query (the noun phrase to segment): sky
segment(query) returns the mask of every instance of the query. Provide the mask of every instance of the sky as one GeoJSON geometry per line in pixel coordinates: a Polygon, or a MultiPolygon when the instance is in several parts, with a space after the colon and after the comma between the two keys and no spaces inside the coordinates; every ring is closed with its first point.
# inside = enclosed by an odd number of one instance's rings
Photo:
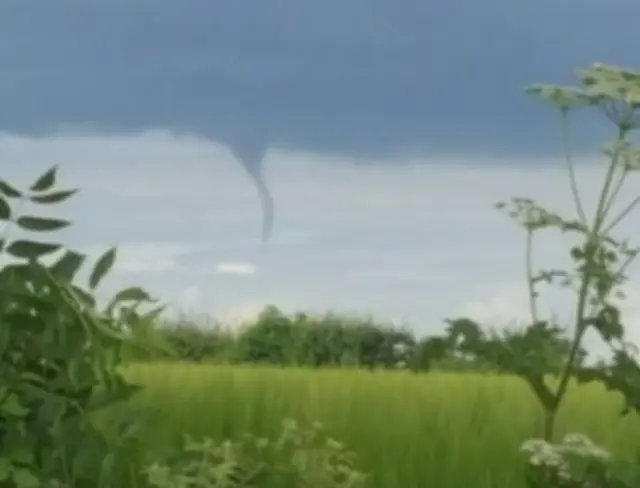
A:
{"type": "MultiPolygon", "coordinates": [[[[120,245],[118,268],[105,290],[140,283],[179,310],[213,314],[231,322],[252,316],[269,302],[285,310],[342,311],[406,323],[420,335],[443,330],[443,318],[467,314],[490,324],[524,319],[524,234],[492,205],[513,196],[529,196],[570,211],[570,197],[560,155],[558,116],[547,106],[524,95],[523,88],[532,82],[573,83],[575,71],[598,61],[635,67],[640,64],[635,33],[640,4],[632,0],[582,0],[523,2],[325,0],[321,2],[221,0],[111,0],[107,2],[4,0],[0,6],[0,177],[25,184],[51,165],[59,164],[62,181],[82,188],[78,198],[62,208],[76,223],[62,237],[95,256],[112,244],[120,245]],[[267,245],[261,244],[262,204],[274,204],[273,228],[267,245]]],[[[615,131],[587,113],[573,118],[581,181],[588,201],[593,199],[603,167],[596,151],[615,131]]],[[[542,265],[564,264],[563,240],[548,238],[537,251],[542,265]]],[[[547,309],[564,313],[568,296],[550,294],[547,309]]],[[[640,307],[629,300],[624,311],[640,327],[640,307]]],[[[633,197],[635,181],[622,196],[633,197]]],[[[629,292],[640,297],[632,281],[629,292]]]]}

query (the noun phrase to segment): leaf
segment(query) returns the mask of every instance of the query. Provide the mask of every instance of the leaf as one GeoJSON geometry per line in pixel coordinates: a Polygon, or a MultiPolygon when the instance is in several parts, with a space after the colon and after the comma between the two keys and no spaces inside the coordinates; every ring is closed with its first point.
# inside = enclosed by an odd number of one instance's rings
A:
{"type": "Polygon", "coordinates": [[[57,170],[57,166],[53,166],[53,167],[40,176],[32,186],[31,184],[30,190],[36,192],[41,192],[46,191],[52,188],[56,182],[57,170]]]}
{"type": "Polygon", "coordinates": [[[21,404],[19,398],[15,393],[11,393],[0,405],[0,410],[5,414],[16,417],[22,417],[30,411],[21,404]]]}
{"type": "Polygon", "coordinates": [[[12,470],[12,464],[10,460],[6,457],[2,456],[4,457],[0,457],[0,481],[6,481],[11,476],[12,470]]]}
{"type": "Polygon", "coordinates": [[[20,191],[16,189],[4,180],[0,180],[0,192],[4,195],[9,198],[19,198],[23,196],[23,195],[20,191]]]}
{"type": "Polygon", "coordinates": [[[39,488],[41,484],[37,477],[28,469],[24,468],[15,468],[13,472],[13,481],[15,482],[16,488],[39,488]]]}
{"type": "Polygon", "coordinates": [[[162,305],[157,307],[142,315],[140,318],[142,320],[151,322],[158,318],[166,309],[166,306],[162,305]]]}
{"type": "Polygon", "coordinates": [[[95,308],[96,302],[95,298],[91,294],[76,286],[72,286],[71,289],[74,294],[74,296],[77,300],[83,304],[92,308],[95,308]]]}
{"type": "Polygon", "coordinates": [[[122,417],[118,419],[112,429],[116,432],[117,439],[119,444],[122,445],[124,441],[137,438],[140,431],[149,421],[149,413],[146,411],[137,411],[133,412],[128,412],[122,415],[122,417]]]}
{"type": "Polygon", "coordinates": [[[62,257],[51,266],[49,268],[50,272],[57,277],[70,282],[72,281],[86,259],[86,255],[71,250],[66,252],[62,257]]]}
{"type": "Polygon", "coordinates": [[[166,310],[166,306],[159,306],[146,313],[139,315],[134,310],[130,310],[126,317],[123,318],[124,322],[128,328],[134,331],[134,337],[136,332],[154,326],[154,323],[159,316],[166,310]]]}
{"type": "MultiPolygon", "coordinates": [[[[27,311],[11,311],[3,313],[3,322],[9,326],[19,328],[23,331],[28,331],[40,335],[47,331],[47,321],[40,315],[35,316],[27,311]]],[[[51,307],[43,311],[54,314],[56,310],[51,307]]]]}
{"type": "Polygon", "coordinates": [[[133,397],[137,393],[144,389],[144,387],[134,384],[126,383],[116,378],[112,378],[115,380],[110,391],[97,391],[90,399],[86,407],[87,411],[99,410],[115,403],[125,402],[133,397]]]}
{"type": "Polygon", "coordinates": [[[29,200],[34,203],[43,204],[50,204],[59,203],[66,200],[79,191],[76,188],[71,190],[64,190],[50,193],[46,195],[34,195],[29,197],[29,200]]]}
{"type": "Polygon", "coordinates": [[[23,216],[18,218],[16,222],[18,226],[25,230],[32,231],[43,232],[59,230],[69,226],[71,222],[63,219],[47,218],[43,218],[31,216],[23,216]]]}
{"type": "Polygon", "coordinates": [[[590,326],[594,327],[605,341],[609,342],[613,339],[621,339],[624,334],[624,328],[620,319],[620,311],[615,307],[610,305],[606,305],[593,317],[586,318],[583,322],[585,326],[590,326]]]}
{"type": "Polygon", "coordinates": [[[34,454],[32,450],[30,450],[28,443],[17,443],[11,446],[7,449],[3,453],[6,457],[12,461],[22,464],[34,464],[34,454]]]}
{"type": "Polygon", "coordinates": [[[19,258],[34,259],[49,254],[58,250],[63,246],[61,244],[51,243],[45,243],[23,240],[16,240],[11,243],[7,249],[7,252],[13,256],[19,258]]]}
{"type": "Polygon", "coordinates": [[[116,464],[117,458],[115,452],[110,452],[105,456],[104,456],[101,462],[100,467],[100,475],[99,479],[106,479],[114,470],[116,464]]]}
{"type": "Polygon", "coordinates": [[[147,302],[152,301],[151,296],[143,289],[139,287],[129,287],[118,292],[115,296],[112,303],[114,304],[120,303],[126,301],[147,302]]]}
{"type": "Polygon", "coordinates": [[[11,208],[8,202],[2,197],[0,197],[0,220],[10,220],[11,216],[11,208]]]}
{"type": "Polygon", "coordinates": [[[116,255],[116,249],[117,248],[113,247],[105,252],[98,260],[94,268],[91,273],[89,280],[89,285],[92,290],[96,288],[102,280],[111,269],[115,261],[116,255]]]}

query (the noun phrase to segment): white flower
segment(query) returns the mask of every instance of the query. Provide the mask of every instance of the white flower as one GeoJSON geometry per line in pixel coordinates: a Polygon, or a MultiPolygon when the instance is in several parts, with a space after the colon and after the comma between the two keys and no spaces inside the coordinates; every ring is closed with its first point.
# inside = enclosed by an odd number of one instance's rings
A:
{"type": "Polygon", "coordinates": [[[564,445],[571,446],[590,447],[595,445],[588,437],[583,434],[579,433],[569,433],[563,438],[562,443],[564,445]]]}
{"type": "Polygon", "coordinates": [[[529,461],[532,465],[540,466],[553,467],[558,468],[564,466],[565,463],[561,455],[556,451],[555,446],[542,439],[531,439],[524,442],[521,448],[522,451],[530,454],[529,461]]]}
{"type": "Polygon", "coordinates": [[[572,433],[565,436],[561,445],[557,447],[557,450],[563,453],[572,453],[584,457],[597,458],[603,460],[609,459],[611,456],[609,452],[593,443],[589,438],[582,434],[578,433],[572,433]]]}
{"type": "Polygon", "coordinates": [[[545,448],[550,445],[545,440],[537,438],[529,439],[524,442],[521,447],[521,452],[532,453],[537,452],[545,448]]]}

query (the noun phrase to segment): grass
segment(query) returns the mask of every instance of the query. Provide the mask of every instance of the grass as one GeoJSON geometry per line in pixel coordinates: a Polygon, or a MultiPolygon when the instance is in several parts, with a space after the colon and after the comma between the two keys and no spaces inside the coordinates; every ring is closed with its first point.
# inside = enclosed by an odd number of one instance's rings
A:
{"type": "MultiPolygon", "coordinates": [[[[152,424],[143,434],[145,446],[151,451],[176,440],[183,433],[220,439],[237,437],[247,432],[257,436],[276,437],[284,417],[323,422],[332,436],[343,442],[358,455],[360,468],[372,475],[371,486],[375,488],[411,488],[434,487],[517,488],[523,485],[519,451],[521,441],[540,432],[542,423],[541,413],[526,385],[517,378],[453,373],[436,373],[417,375],[405,372],[374,372],[343,370],[316,371],[259,367],[236,367],[161,363],[131,366],[126,375],[147,387],[135,400],[137,406],[150,406],[156,409],[152,424]]],[[[559,434],[579,430],[620,456],[636,453],[640,430],[640,421],[632,415],[622,418],[617,415],[621,400],[595,385],[572,387],[558,423],[559,434]]]]}

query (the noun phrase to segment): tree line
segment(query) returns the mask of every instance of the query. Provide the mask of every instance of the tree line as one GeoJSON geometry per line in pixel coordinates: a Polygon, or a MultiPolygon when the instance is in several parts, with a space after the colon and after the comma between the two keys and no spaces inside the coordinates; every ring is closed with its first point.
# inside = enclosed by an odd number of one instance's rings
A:
{"type": "MultiPolygon", "coordinates": [[[[492,372],[495,368],[476,354],[460,352],[465,349],[446,347],[458,339],[453,329],[443,336],[418,337],[410,330],[377,322],[370,318],[352,317],[330,313],[314,317],[304,313],[286,314],[270,304],[263,309],[254,321],[237,330],[232,330],[219,324],[204,326],[186,318],[155,322],[151,331],[154,341],[165,347],[131,351],[129,359],[135,361],[174,360],[193,362],[211,362],[231,364],[252,364],[311,367],[349,367],[370,369],[406,369],[417,372],[433,369],[459,371],[492,372]]],[[[543,359],[550,374],[557,373],[569,353],[569,340],[557,329],[550,347],[546,348],[543,359]]],[[[488,331],[488,337],[507,339],[506,343],[517,347],[521,333],[516,328],[488,331]]]]}

